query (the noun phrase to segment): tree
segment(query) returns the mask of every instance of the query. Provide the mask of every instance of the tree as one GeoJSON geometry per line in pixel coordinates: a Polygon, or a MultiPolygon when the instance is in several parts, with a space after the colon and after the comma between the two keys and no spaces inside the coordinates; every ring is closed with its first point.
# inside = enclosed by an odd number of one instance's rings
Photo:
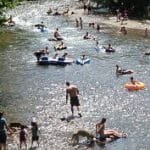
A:
{"type": "Polygon", "coordinates": [[[110,7],[109,8],[113,13],[116,9],[120,8],[118,9],[124,10],[122,9],[127,9],[129,12],[131,16],[135,16],[142,17],[147,15],[147,7],[150,6],[150,0],[91,0],[93,1],[97,3],[97,4],[101,4],[106,7],[110,7]]]}

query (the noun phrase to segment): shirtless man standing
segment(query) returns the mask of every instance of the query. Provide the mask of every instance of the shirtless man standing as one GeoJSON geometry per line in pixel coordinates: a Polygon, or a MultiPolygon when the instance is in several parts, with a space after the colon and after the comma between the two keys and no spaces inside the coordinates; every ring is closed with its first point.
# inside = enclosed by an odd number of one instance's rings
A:
{"type": "Polygon", "coordinates": [[[66,82],[66,87],[67,85],[66,92],[66,105],[68,101],[68,97],[70,96],[70,102],[72,115],[74,115],[74,111],[73,107],[76,106],[78,111],[78,114],[81,118],[82,117],[81,113],[79,113],[80,110],[79,109],[80,104],[79,101],[78,97],[79,91],[77,87],[75,86],[77,85],[71,85],[70,82],[66,82]]]}

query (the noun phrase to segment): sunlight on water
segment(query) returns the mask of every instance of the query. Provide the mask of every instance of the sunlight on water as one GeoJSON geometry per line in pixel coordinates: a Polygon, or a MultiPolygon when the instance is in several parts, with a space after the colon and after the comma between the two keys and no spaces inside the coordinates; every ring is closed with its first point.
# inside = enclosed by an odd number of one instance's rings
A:
{"type": "MultiPolygon", "coordinates": [[[[87,26],[82,30],[75,28],[75,23],[66,17],[58,16],[47,16],[46,12],[49,7],[58,8],[61,12],[69,5],[74,6],[75,2],[56,0],[58,1],[43,1],[28,3],[19,6],[14,10],[9,11],[7,15],[11,13],[18,27],[12,29],[8,28],[9,32],[0,37],[0,56],[1,64],[0,81],[1,85],[0,92],[0,108],[7,110],[8,121],[12,121],[16,120],[29,125],[32,117],[36,116],[41,132],[41,145],[39,149],[43,150],[47,149],[54,150],[66,149],[64,150],[84,149],[84,147],[73,147],[69,145],[68,140],[74,132],[80,129],[86,129],[95,134],[95,124],[103,117],[107,118],[106,127],[115,129],[121,132],[127,133],[128,138],[107,144],[105,148],[101,148],[97,145],[92,149],[97,150],[101,149],[114,150],[132,150],[143,149],[148,150],[149,140],[150,135],[149,130],[149,123],[150,111],[149,109],[150,83],[149,79],[150,73],[149,67],[150,57],[143,56],[143,52],[150,49],[149,39],[141,39],[141,37],[136,37],[135,35],[124,37],[111,31],[110,27],[103,25],[105,28],[102,33],[98,34],[95,30],[87,26]],[[54,31],[57,27],[64,38],[64,43],[68,46],[65,51],[56,51],[61,55],[66,52],[75,60],[83,54],[88,55],[91,59],[91,63],[86,65],[79,65],[73,64],[65,67],[57,66],[41,66],[37,65],[33,52],[48,46],[50,51],[50,57],[55,55],[54,47],[57,43],[48,41],[48,38],[52,37],[54,31]],[[70,105],[65,104],[65,81],[77,84],[80,91],[79,97],[81,105],[82,118],[76,118],[68,123],[59,119],[63,117],[71,116],[70,105]],[[116,76],[115,71],[116,64],[124,68],[134,69],[133,77],[138,80],[146,84],[144,90],[132,92],[125,89],[124,86],[129,80],[131,75],[116,76]],[[117,51],[114,53],[106,53],[103,48],[98,52],[95,50],[96,42],[92,40],[83,40],[83,36],[87,31],[98,38],[100,47],[105,46],[111,43],[117,51]],[[33,25],[43,22],[47,26],[48,32],[44,33],[39,32],[33,25]],[[1,40],[6,38],[5,45],[1,40]]],[[[85,22],[93,21],[97,18],[85,17],[85,22]]],[[[10,150],[15,149],[16,144],[9,144],[10,150]]]]}

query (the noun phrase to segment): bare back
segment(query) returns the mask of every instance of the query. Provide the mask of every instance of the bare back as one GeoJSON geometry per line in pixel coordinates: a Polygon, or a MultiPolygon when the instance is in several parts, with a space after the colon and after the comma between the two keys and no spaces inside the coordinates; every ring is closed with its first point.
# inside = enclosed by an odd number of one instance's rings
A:
{"type": "Polygon", "coordinates": [[[78,92],[78,88],[74,85],[70,85],[67,89],[66,91],[68,95],[69,93],[70,97],[74,97],[78,96],[79,90],[78,92]]]}

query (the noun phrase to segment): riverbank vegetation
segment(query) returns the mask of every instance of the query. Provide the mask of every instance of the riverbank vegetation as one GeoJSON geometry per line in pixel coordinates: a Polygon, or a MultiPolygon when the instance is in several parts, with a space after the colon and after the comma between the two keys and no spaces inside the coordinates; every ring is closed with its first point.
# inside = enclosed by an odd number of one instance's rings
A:
{"type": "Polygon", "coordinates": [[[124,10],[125,8],[128,12],[130,17],[139,17],[137,18],[148,17],[146,18],[150,17],[150,1],[148,0],[143,0],[145,1],[141,0],[93,0],[91,1],[96,2],[98,7],[100,6],[104,7],[109,8],[110,11],[115,13],[117,9],[124,10]]]}
{"type": "Polygon", "coordinates": [[[15,7],[17,5],[22,1],[24,0],[1,0],[0,3],[0,25],[1,25],[7,20],[3,14],[4,14],[4,13],[7,9],[7,8],[11,9],[15,7]]]}
{"type": "MultiPolygon", "coordinates": [[[[129,17],[132,18],[150,18],[150,1],[148,0],[130,0],[91,0],[91,1],[96,3],[97,4],[97,8],[99,7],[108,8],[110,12],[115,13],[116,13],[116,10],[119,9],[121,11],[127,10],[128,14],[129,17]]],[[[8,20],[5,18],[4,13],[7,9],[11,9],[15,7],[17,5],[22,1],[25,1],[23,0],[1,0],[0,3],[0,25],[1,25],[8,20]]]]}

